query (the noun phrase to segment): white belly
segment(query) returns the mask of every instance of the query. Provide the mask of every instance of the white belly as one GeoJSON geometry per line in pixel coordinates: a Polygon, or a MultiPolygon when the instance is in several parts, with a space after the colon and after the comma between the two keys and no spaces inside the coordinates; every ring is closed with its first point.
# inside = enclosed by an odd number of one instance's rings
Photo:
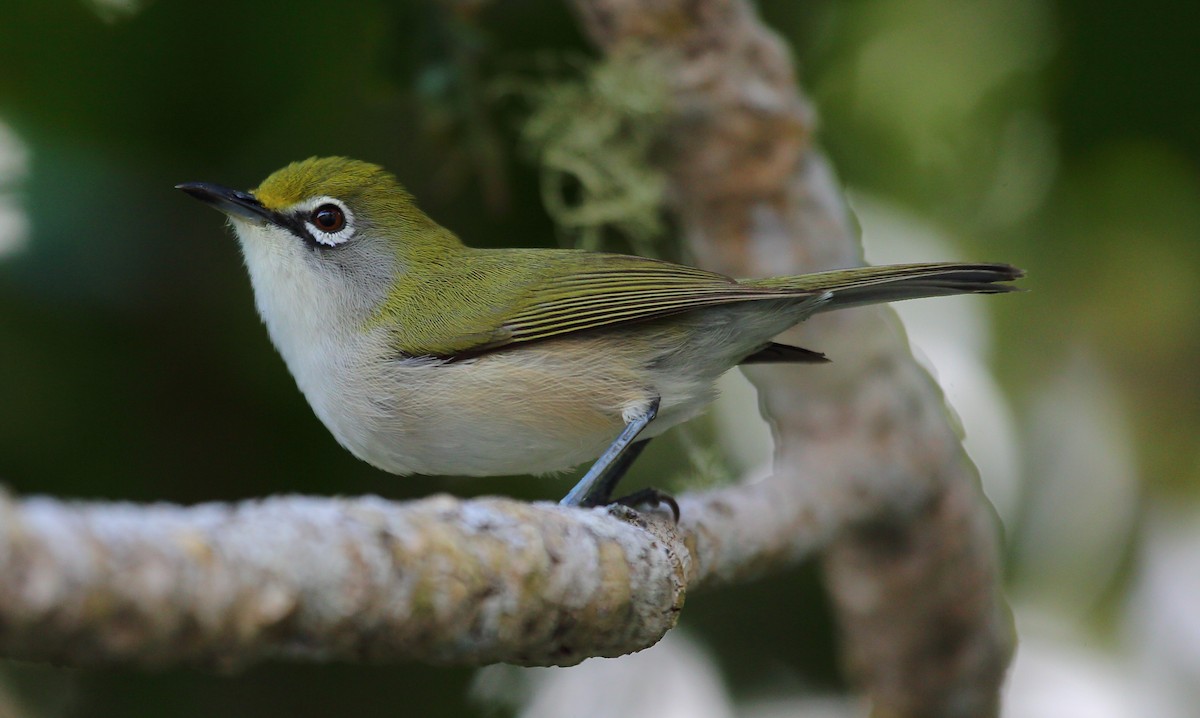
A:
{"type": "Polygon", "coordinates": [[[344,372],[326,388],[318,388],[294,374],[319,417],[343,445],[361,459],[395,474],[499,475],[536,474],[565,470],[596,458],[622,430],[627,415],[644,409],[654,396],[662,396],[659,414],[642,435],[648,438],[696,415],[714,398],[713,380],[662,375],[597,351],[591,342],[566,341],[485,355],[472,360],[448,363],[425,359],[382,361],[353,373],[344,372]]]}

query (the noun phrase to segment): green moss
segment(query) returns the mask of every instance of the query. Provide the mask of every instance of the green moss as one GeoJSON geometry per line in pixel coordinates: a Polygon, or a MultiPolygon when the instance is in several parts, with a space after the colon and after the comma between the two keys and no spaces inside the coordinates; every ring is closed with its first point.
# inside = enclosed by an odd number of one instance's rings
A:
{"type": "Polygon", "coordinates": [[[581,73],[569,79],[503,80],[502,87],[526,100],[532,109],[520,128],[521,150],[540,167],[542,196],[545,207],[556,224],[564,245],[588,249],[602,249],[611,234],[619,235],[637,254],[657,255],[656,246],[666,232],[661,209],[667,183],[662,173],[654,167],[650,157],[666,126],[666,110],[670,95],[659,64],[651,57],[642,55],[619,57],[582,67],[581,73]]]}

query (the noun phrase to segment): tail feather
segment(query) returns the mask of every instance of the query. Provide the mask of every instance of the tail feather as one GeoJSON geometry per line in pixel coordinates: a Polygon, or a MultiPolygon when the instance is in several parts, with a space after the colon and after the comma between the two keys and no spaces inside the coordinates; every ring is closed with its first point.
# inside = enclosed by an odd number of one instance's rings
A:
{"type": "Polygon", "coordinates": [[[1025,272],[1010,265],[995,263],[931,263],[857,268],[816,273],[793,277],[782,277],[744,282],[751,285],[817,293],[828,293],[828,299],[817,308],[816,312],[899,300],[970,293],[986,294],[1019,291],[1018,287],[1006,283],[1022,277],[1025,272]]]}

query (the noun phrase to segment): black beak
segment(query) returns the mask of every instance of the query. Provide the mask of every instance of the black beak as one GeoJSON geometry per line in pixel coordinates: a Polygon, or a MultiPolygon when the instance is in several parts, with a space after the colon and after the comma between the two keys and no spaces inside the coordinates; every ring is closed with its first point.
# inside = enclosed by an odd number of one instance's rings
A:
{"type": "Polygon", "coordinates": [[[230,216],[254,222],[274,222],[274,213],[264,207],[258,199],[249,193],[209,183],[195,182],[176,185],[177,188],[230,216]]]}

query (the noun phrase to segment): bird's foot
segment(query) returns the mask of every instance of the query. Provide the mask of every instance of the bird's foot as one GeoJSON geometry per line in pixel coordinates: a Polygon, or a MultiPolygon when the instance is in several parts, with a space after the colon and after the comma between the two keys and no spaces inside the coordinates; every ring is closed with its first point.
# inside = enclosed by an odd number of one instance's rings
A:
{"type": "Polygon", "coordinates": [[[676,524],[679,520],[681,515],[679,505],[675,498],[669,494],[656,488],[646,488],[616,499],[610,503],[626,506],[635,509],[640,506],[644,506],[654,509],[665,504],[671,511],[676,524]]]}

